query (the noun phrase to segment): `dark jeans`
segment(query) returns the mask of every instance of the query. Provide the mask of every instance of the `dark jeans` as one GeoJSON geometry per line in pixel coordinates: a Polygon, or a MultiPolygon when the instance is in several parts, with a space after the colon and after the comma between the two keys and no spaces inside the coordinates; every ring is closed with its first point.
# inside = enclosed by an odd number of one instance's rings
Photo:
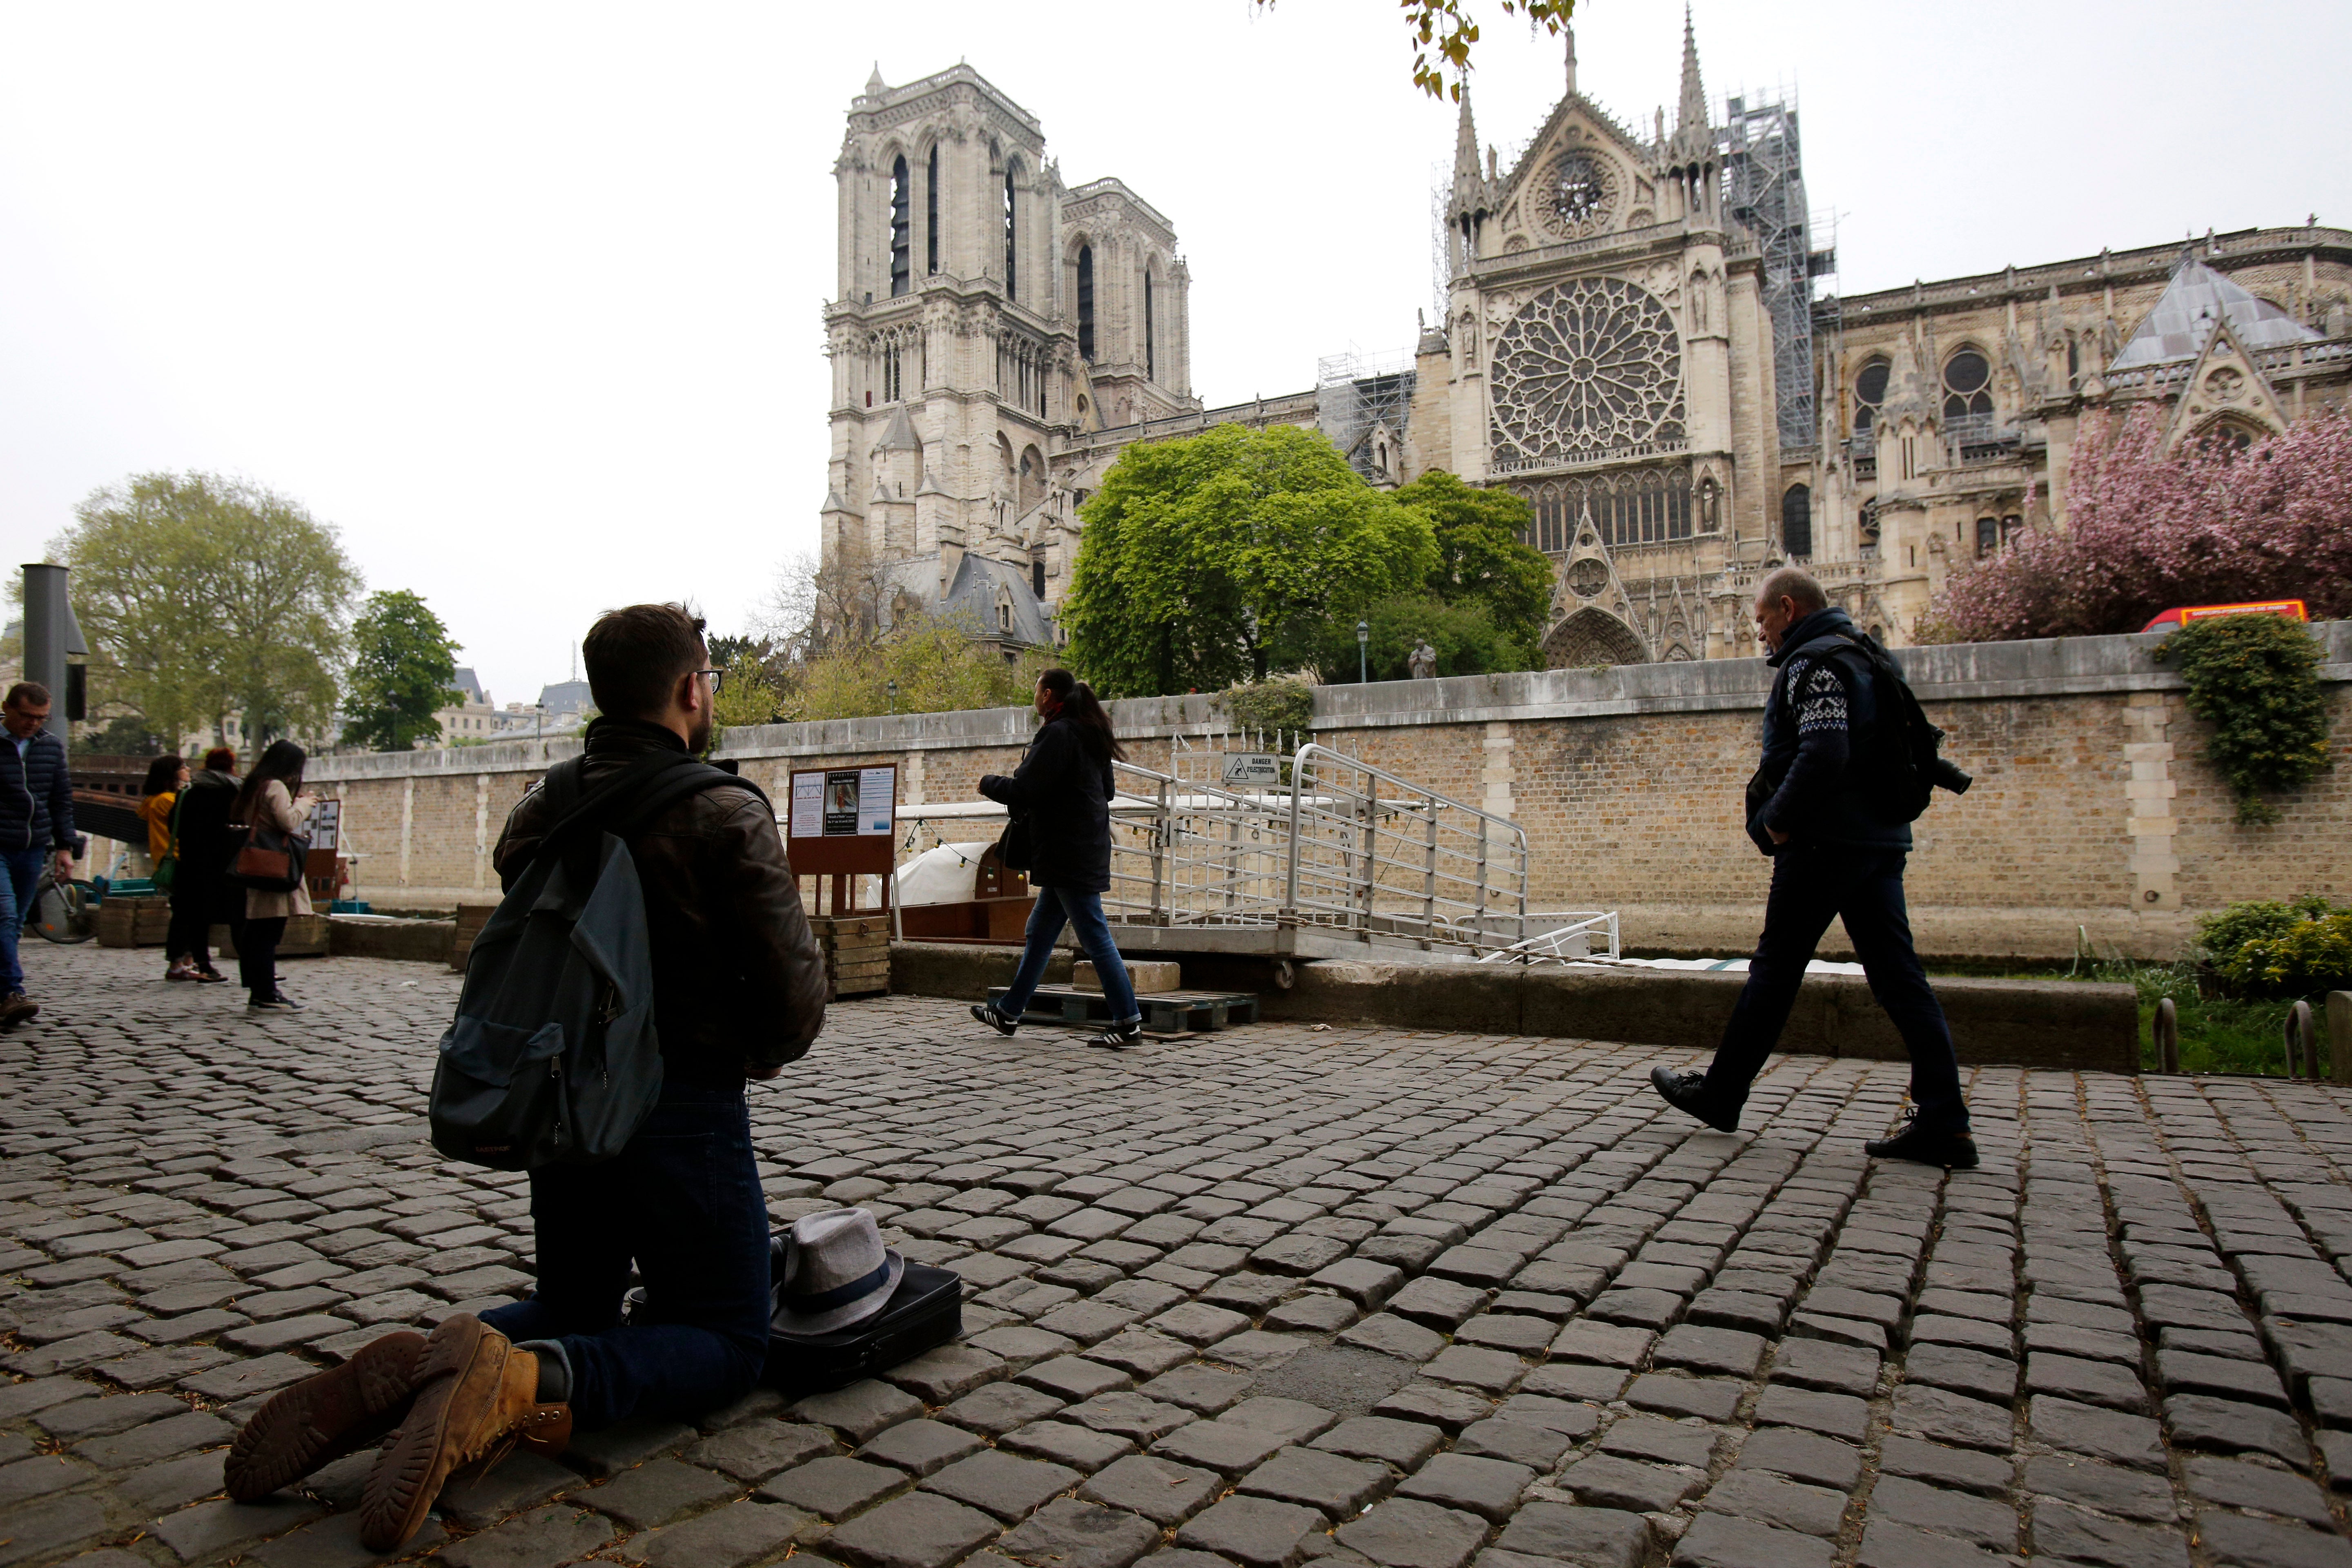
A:
{"type": "Polygon", "coordinates": [[[37,847],[0,851],[0,899],[6,902],[0,910],[0,996],[24,990],[24,978],[19,961],[19,941],[44,865],[53,851],[37,847]]]}
{"type": "Polygon", "coordinates": [[[1074,926],[1081,948],[1095,965],[1115,1024],[1139,1024],[1141,1016],[1129,977],[1104,918],[1099,892],[1069,889],[1040,888],[1026,927],[1024,952],[1010,987],[998,1007],[1007,1017],[1020,1018],[1042,977],[1066,922],[1074,926]]]}
{"type": "Polygon", "coordinates": [[[1901,883],[1907,853],[1856,847],[1790,845],[1776,855],[1764,928],[1743,989],[1706,1079],[1709,1090],[1732,1106],[1741,1105],[1788,1019],[1806,969],[1832,918],[1841,918],[1875,998],[1892,1018],[1911,1058],[1911,1093],[1922,1128],[1966,1131],[1968,1116],[1947,1021],[1913,946],[1901,883]]]}
{"type": "Polygon", "coordinates": [[[247,918],[236,927],[233,937],[238,954],[240,983],[248,989],[252,1001],[265,1002],[273,998],[277,993],[276,953],[288,925],[288,917],[247,918]]]}
{"type": "Polygon", "coordinates": [[[184,866],[172,890],[166,947],[167,962],[190,957],[198,970],[209,970],[212,966],[208,947],[210,923],[218,895],[213,888],[186,876],[184,866]]]}
{"type": "Polygon", "coordinates": [[[533,1299],[483,1313],[483,1321],[513,1341],[558,1340],[573,1377],[570,1403],[577,1426],[591,1431],[634,1415],[688,1420],[738,1399],[753,1387],[764,1364],[771,1305],[769,1226],[741,1091],[672,1084],[635,1139],[609,1163],[545,1166],[530,1173],[539,1280],[533,1299]],[[619,1325],[633,1258],[647,1294],[630,1326],[619,1325]]]}

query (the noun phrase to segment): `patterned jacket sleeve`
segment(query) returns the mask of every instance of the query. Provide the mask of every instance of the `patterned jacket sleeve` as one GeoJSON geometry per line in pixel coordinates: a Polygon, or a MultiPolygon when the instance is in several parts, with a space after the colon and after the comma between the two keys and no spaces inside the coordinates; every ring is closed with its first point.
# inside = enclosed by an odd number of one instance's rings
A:
{"type": "Polygon", "coordinates": [[[1798,752],[1780,787],[1759,814],[1764,826],[1795,836],[1827,805],[1846,768],[1850,754],[1849,712],[1850,698],[1843,673],[1833,660],[1799,656],[1789,667],[1787,689],[1798,735],[1798,752]]]}

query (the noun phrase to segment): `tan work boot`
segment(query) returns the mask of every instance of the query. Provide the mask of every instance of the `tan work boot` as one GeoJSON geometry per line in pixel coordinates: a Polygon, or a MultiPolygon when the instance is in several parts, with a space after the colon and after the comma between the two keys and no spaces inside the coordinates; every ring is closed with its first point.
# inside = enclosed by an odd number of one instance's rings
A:
{"type": "Polygon", "coordinates": [[[427,1342],[424,1334],[403,1331],[386,1334],[363,1347],[342,1364],[303,1380],[275,1394],[245,1424],[224,1462],[224,1479],[230,1498],[240,1502],[253,1501],[314,1472],[333,1459],[377,1443],[407,1414],[427,1342]]]}
{"type": "Polygon", "coordinates": [[[374,1466],[366,1482],[360,1510],[360,1541],[370,1552],[392,1552],[420,1530],[447,1478],[460,1468],[499,1457],[519,1443],[546,1453],[560,1453],[569,1441],[572,1418],[567,1405],[540,1402],[538,1356],[521,1350],[468,1312],[446,1320],[431,1335],[415,1376],[416,1392],[406,1418],[374,1466]]]}

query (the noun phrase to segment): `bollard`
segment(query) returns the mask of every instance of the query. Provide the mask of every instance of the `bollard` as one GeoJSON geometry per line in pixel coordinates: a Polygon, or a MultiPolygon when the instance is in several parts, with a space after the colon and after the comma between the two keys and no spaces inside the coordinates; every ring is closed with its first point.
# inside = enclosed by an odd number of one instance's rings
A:
{"type": "Polygon", "coordinates": [[[2325,1001],[2329,1039],[2329,1080],[2338,1084],[2352,1084],[2352,991],[2336,991],[2328,994],[2325,1001]]]}
{"type": "Polygon", "coordinates": [[[2298,1001],[2291,1007],[2283,1026],[2287,1059],[2286,1065],[2287,1076],[2292,1079],[2298,1077],[2298,1058],[2305,1069],[2302,1075],[2316,1080],[2317,1049],[2313,1009],[2307,1002],[2298,1001]]]}
{"type": "Polygon", "coordinates": [[[2153,1029],[2159,1070],[2170,1074],[2179,1074],[2180,1067],[2177,1007],[2172,998],[2160,998],[2156,1010],[2153,1029]]]}

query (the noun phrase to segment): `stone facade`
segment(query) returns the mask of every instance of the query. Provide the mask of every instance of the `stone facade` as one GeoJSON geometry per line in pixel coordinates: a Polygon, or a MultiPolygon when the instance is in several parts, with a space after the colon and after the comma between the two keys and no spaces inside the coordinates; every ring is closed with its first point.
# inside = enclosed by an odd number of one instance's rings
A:
{"type": "MultiPolygon", "coordinates": [[[[1941,795],[1920,824],[1907,887],[1925,950],[1970,960],[2068,957],[2085,932],[2100,951],[2169,958],[2191,937],[2194,915],[2234,900],[2315,891],[2352,899],[2352,623],[2322,626],[2336,765],[2282,805],[2279,824],[2240,827],[2227,786],[2200,755],[2209,726],[2187,715],[2180,679],[2151,658],[2158,636],[1934,647],[1904,655],[1911,678],[1954,759],[1978,781],[1965,797],[1941,795]]],[[[1752,945],[1769,870],[1740,831],[1740,788],[1752,766],[1768,670],[1753,658],[1318,688],[1314,728],[1318,742],[1517,822],[1528,832],[1536,906],[1619,909],[1629,946],[1738,954],[1752,945]]],[[[509,809],[550,760],[573,753],[576,741],[318,760],[313,784],[343,799],[345,843],[362,852],[362,891],[384,904],[462,902],[497,889],[487,857],[509,809]]],[[[1035,721],[1024,709],[770,726],[730,732],[723,753],[781,801],[791,770],[893,761],[900,766],[902,817],[925,805],[975,802],[980,775],[1012,771],[1035,721]]],[[[1225,725],[1209,697],[1114,703],[1114,718],[1138,764],[1166,772],[1177,745],[1215,747],[1225,725]]],[[[951,835],[992,836],[993,825],[932,824],[951,835]]],[[[935,840],[908,824],[901,858],[935,840]]]]}
{"type": "Polygon", "coordinates": [[[1903,647],[1951,571],[2062,510],[2070,453],[2085,415],[2158,399],[2178,439],[2248,439],[2343,403],[2352,388],[2352,232],[2311,226],[2237,233],[1846,298],[1813,297],[1834,257],[1812,247],[1794,110],[1763,100],[1709,100],[1686,19],[1678,102],[1643,129],[1614,118],[1580,89],[1571,35],[1562,97],[1509,165],[1480,142],[1465,91],[1446,201],[1445,310],[1393,363],[1328,360],[1313,391],[1208,410],[1191,395],[1187,271],[1170,220],[1115,179],[1063,188],[1036,121],[964,66],[899,89],[874,80],[852,107],[841,163],[841,295],[825,314],[835,383],[824,552],[884,563],[914,604],[961,614],[1006,642],[1049,642],[1083,524],[1078,508],[1124,447],[1231,421],[1319,426],[1371,482],[1391,487],[1434,467],[1521,492],[1535,512],[1528,538],[1557,567],[1546,655],[1553,668],[1749,656],[1748,599],[1764,571],[1805,562],[1860,623],[1903,647]]]}

